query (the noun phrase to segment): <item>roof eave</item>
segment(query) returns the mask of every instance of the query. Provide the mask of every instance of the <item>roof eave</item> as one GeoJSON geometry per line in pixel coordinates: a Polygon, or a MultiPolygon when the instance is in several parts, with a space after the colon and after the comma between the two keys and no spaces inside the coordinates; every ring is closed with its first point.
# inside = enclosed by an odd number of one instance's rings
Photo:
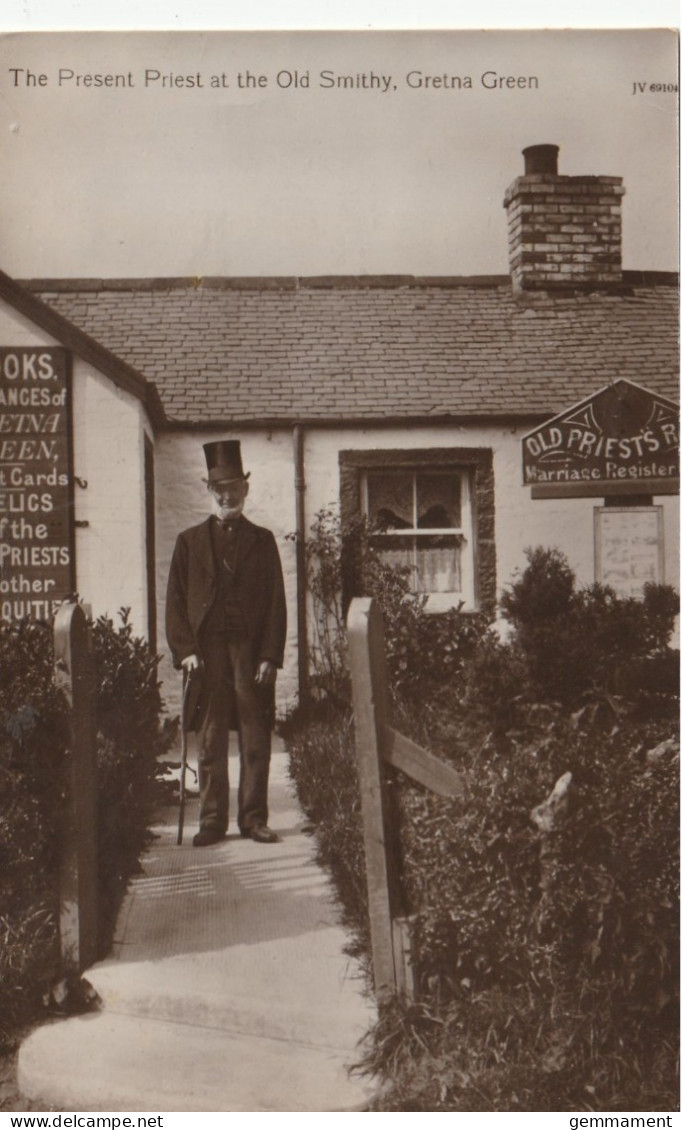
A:
{"type": "Polygon", "coordinates": [[[165,431],[213,431],[217,429],[238,430],[288,430],[296,426],[321,429],[334,428],[401,428],[417,426],[434,426],[467,427],[487,425],[517,427],[528,422],[545,422],[555,409],[549,407],[545,410],[529,410],[516,413],[504,412],[499,413],[479,412],[470,414],[456,413],[435,413],[419,415],[346,416],[332,415],[305,416],[293,414],[274,417],[246,417],[237,419],[233,417],[203,419],[166,417],[165,431]]]}
{"type": "Polygon", "coordinates": [[[74,353],[110,378],[116,386],[133,395],[143,404],[153,427],[157,429],[166,425],[166,415],[156,386],[126,362],[122,360],[66,318],[20,283],[0,270],[0,297],[74,353]]]}

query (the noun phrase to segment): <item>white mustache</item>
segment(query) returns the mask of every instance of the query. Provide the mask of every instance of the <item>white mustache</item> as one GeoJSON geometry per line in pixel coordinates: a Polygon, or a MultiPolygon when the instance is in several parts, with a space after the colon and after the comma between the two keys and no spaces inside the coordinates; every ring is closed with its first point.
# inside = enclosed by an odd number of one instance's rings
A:
{"type": "Polygon", "coordinates": [[[244,501],[232,506],[227,506],[221,505],[220,500],[214,497],[211,501],[212,509],[215,516],[221,519],[230,518],[234,518],[240,516],[243,510],[244,505],[244,501]]]}

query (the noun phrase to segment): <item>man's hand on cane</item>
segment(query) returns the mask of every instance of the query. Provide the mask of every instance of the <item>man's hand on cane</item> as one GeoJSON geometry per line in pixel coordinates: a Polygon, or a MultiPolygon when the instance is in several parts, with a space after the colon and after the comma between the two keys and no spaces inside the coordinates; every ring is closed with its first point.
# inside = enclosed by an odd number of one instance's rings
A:
{"type": "Polygon", "coordinates": [[[255,682],[261,686],[274,686],[277,675],[277,669],[275,664],[268,660],[262,660],[259,665],[255,678],[255,682]]]}
{"type": "Polygon", "coordinates": [[[200,668],[200,660],[196,654],[191,654],[181,661],[181,666],[189,678],[192,674],[200,668]]]}

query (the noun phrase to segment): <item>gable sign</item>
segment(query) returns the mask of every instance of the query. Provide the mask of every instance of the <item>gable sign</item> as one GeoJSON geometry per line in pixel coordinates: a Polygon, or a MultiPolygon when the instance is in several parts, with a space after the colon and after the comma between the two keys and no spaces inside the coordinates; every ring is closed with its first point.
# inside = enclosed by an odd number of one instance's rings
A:
{"type": "Polygon", "coordinates": [[[550,420],[523,438],[523,478],[526,485],[542,488],[570,487],[573,495],[657,493],[669,493],[679,485],[679,445],[678,406],[671,401],[625,380],[618,380],[579,404],[550,420]]]}

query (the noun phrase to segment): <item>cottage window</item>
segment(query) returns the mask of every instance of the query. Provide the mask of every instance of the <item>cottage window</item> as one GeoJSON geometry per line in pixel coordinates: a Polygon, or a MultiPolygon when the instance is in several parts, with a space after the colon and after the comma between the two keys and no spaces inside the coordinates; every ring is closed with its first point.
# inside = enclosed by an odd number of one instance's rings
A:
{"type": "Polygon", "coordinates": [[[376,546],[388,564],[407,567],[413,590],[428,595],[427,609],[434,613],[462,605],[467,610],[494,611],[496,595],[493,464],[491,449],[455,447],[400,449],[375,448],[340,451],[339,456],[341,516],[345,522],[364,515],[372,528],[376,546]]]}
{"type": "Polygon", "coordinates": [[[363,508],[374,534],[374,543],[386,563],[394,567],[406,568],[413,591],[429,594],[429,609],[436,611],[464,602],[467,607],[474,607],[475,598],[470,473],[465,469],[403,468],[366,470],[363,476],[363,508]]]}

